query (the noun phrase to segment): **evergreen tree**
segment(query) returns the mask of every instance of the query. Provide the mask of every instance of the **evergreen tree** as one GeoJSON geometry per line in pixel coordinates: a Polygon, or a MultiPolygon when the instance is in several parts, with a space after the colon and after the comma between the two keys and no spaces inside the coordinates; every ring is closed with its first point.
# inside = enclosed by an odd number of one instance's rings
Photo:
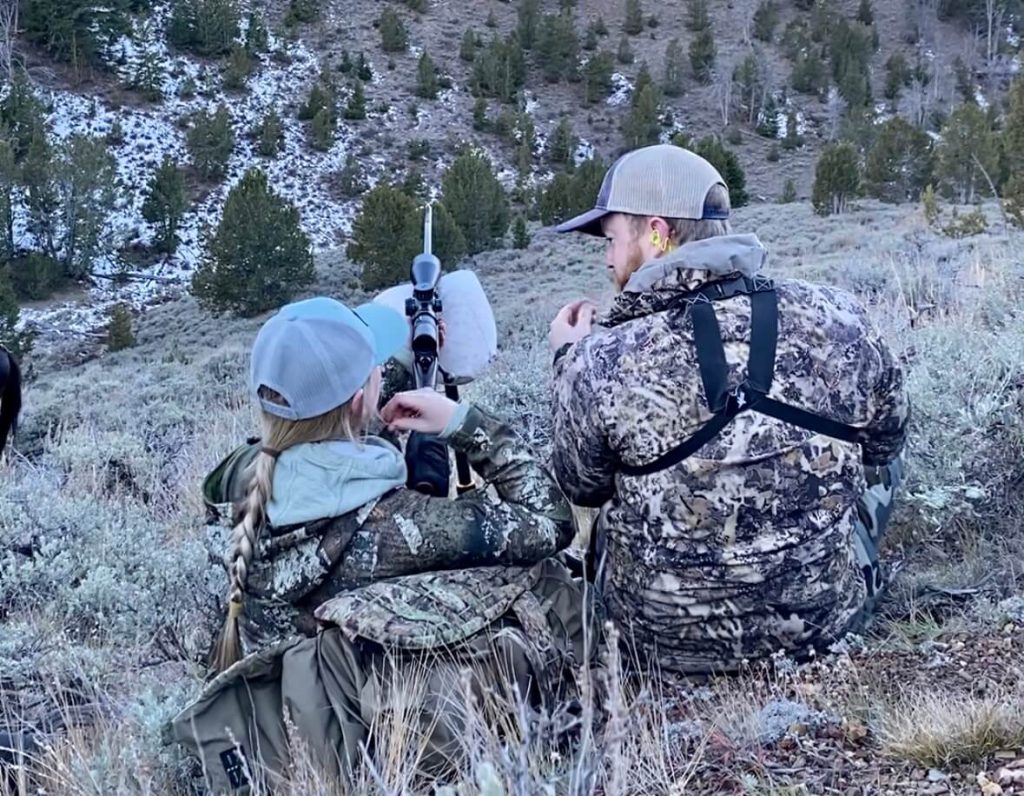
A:
{"type": "Polygon", "coordinates": [[[26,73],[20,69],[16,69],[6,95],[0,102],[0,127],[5,133],[4,138],[11,143],[14,158],[17,163],[22,162],[33,142],[45,142],[46,132],[45,110],[34,94],[26,73]]]}
{"type": "Polygon", "coordinates": [[[526,73],[522,50],[517,36],[513,34],[502,41],[495,36],[485,50],[474,60],[471,86],[475,95],[495,98],[508,103],[513,102],[525,80],[526,73]]]}
{"type": "Polygon", "coordinates": [[[709,162],[717,169],[724,179],[730,195],[730,203],[732,207],[742,207],[748,203],[749,197],[745,187],[745,173],[735,152],[725,147],[717,137],[709,136],[702,139],[693,147],[693,151],[709,162]]]}
{"type": "Polygon", "coordinates": [[[943,128],[937,153],[938,159],[937,172],[948,194],[961,204],[972,203],[976,200],[978,191],[987,189],[986,173],[994,181],[998,178],[999,155],[999,141],[992,128],[990,119],[976,104],[965,104],[958,107],[950,116],[943,128]]]}
{"type": "Polygon", "coordinates": [[[870,61],[872,52],[871,35],[867,28],[859,23],[840,18],[832,33],[830,49],[832,61],[832,76],[841,95],[852,108],[863,107],[871,102],[870,71],[870,61]]]}
{"type": "Polygon", "coordinates": [[[492,9],[489,14],[485,22],[486,26],[493,29],[497,28],[498,24],[497,20],[492,9]]]}
{"type": "Polygon", "coordinates": [[[51,56],[72,66],[76,78],[87,76],[91,66],[99,64],[104,45],[131,30],[133,4],[128,2],[95,3],[90,0],[22,0],[17,3],[18,13],[16,17],[18,32],[27,41],[44,49],[51,56]]]}
{"type": "Polygon", "coordinates": [[[513,244],[514,248],[522,250],[528,248],[530,241],[530,237],[527,229],[526,220],[524,216],[520,213],[516,218],[513,228],[513,244]]]}
{"type": "Polygon", "coordinates": [[[528,50],[532,49],[536,41],[538,33],[538,28],[540,21],[540,5],[539,0],[520,0],[519,6],[517,10],[518,22],[517,30],[519,41],[523,49],[528,50]]]}
{"type": "Polygon", "coordinates": [[[641,33],[643,29],[643,12],[640,0],[625,0],[625,18],[623,26],[623,31],[629,35],[637,35],[641,33]]]}
{"type": "Polygon", "coordinates": [[[352,88],[352,92],[350,96],[344,112],[344,118],[348,120],[358,120],[365,119],[367,114],[365,95],[360,81],[356,81],[352,88]]]}
{"type": "Polygon", "coordinates": [[[17,331],[20,315],[20,308],[7,268],[0,268],[0,344],[20,359],[30,352],[32,340],[31,334],[17,331]]]}
{"type": "Polygon", "coordinates": [[[473,129],[477,131],[484,131],[488,128],[487,109],[487,100],[483,97],[477,97],[474,104],[473,113],[473,129]]]}
{"type": "Polygon", "coordinates": [[[130,308],[125,303],[118,303],[112,307],[109,313],[106,332],[107,336],[106,342],[108,351],[114,352],[134,346],[135,338],[132,327],[132,314],[130,308]]]}
{"type": "Polygon", "coordinates": [[[545,15],[538,35],[536,56],[544,80],[548,83],[557,83],[563,79],[572,80],[576,76],[579,51],[579,44],[572,17],[564,13],[557,16],[545,15]]]}
{"type": "Polygon", "coordinates": [[[790,83],[795,90],[801,93],[812,95],[823,96],[828,87],[828,77],[825,64],[815,48],[811,48],[808,52],[799,55],[795,60],[791,74],[790,83]]]}
{"type": "Polygon", "coordinates": [[[641,91],[636,104],[622,126],[622,130],[625,140],[625,144],[628,149],[633,149],[657,143],[660,131],[659,110],[660,97],[656,88],[652,85],[648,85],[641,91]]]}
{"type": "Polygon", "coordinates": [[[163,90],[164,70],[158,53],[153,50],[146,50],[136,65],[128,84],[129,88],[139,92],[146,101],[157,102],[163,99],[163,90]]]}
{"type": "Polygon", "coordinates": [[[235,136],[229,113],[226,106],[221,103],[213,114],[201,111],[193,115],[192,124],[186,135],[186,144],[197,173],[203,180],[219,180],[225,175],[227,164],[235,144],[235,136]]]}
{"type": "Polygon", "coordinates": [[[631,98],[631,103],[634,108],[637,104],[645,88],[649,86],[654,86],[654,82],[651,76],[646,62],[642,62],[633,87],[631,98]]]}
{"type": "Polygon", "coordinates": [[[436,99],[438,92],[438,80],[436,68],[430,56],[424,51],[419,59],[417,71],[417,78],[416,95],[422,98],[431,100],[436,99]]]}
{"type": "Polygon", "coordinates": [[[383,11],[379,20],[379,29],[381,37],[383,51],[389,53],[404,52],[408,46],[408,35],[404,24],[396,11],[390,6],[383,11]]]}
{"type": "Polygon", "coordinates": [[[337,174],[331,185],[342,199],[349,199],[359,196],[366,188],[366,181],[355,155],[350,152],[346,156],[343,167],[337,174]]]}
{"type": "Polygon", "coordinates": [[[849,199],[856,196],[860,188],[860,165],[856,149],[849,143],[842,142],[828,145],[824,148],[816,166],[815,177],[812,193],[812,203],[816,212],[820,215],[825,216],[844,212],[849,199]]]}
{"type": "Polygon", "coordinates": [[[20,161],[20,182],[24,189],[23,197],[28,216],[27,223],[28,231],[34,236],[41,251],[49,259],[56,257],[59,244],[57,237],[60,202],[56,176],[61,167],[56,163],[53,151],[49,144],[44,129],[40,129],[30,142],[20,161]]]}
{"type": "Polygon", "coordinates": [[[290,302],[299,290],[311,284],[315,276],[310,241],[301,228],[297,209],[270,189],[265,175],[259,168],[251,168],[228,194],[219,224],[208,242],[206,257],[193,276],[192,290],[202,306],[216,312],[231,311],[243,316],[252,316],[290,302]]]}
{"type": "Polygon", "coordinates": [[[322,151],[326,151],[330,149],[334,142],[335,122],[333,115],[327,108],[322,108],[313,119],[310,128],[310,143],[313,148],[322,151]]]}
{"type": "Polygon", "coordinates": [[[775,29],[778,23],[779,11],[775,0],[761,0],[755,12],[753,19],[753,34],[756,39],[768,43],[772,41],[775,29]]]}
{"type": "Polygon", "coordinates": [[[551,137],[551,142],[549,148],[549,158],[552,165],[558,165],[571,168],[574,163],[574,157],[578,144],[578,140],[573,130],[570,119],[566,116],[562,116],[551,137]]]}
{"type": "Polygon", "coordinates": [[[696,80],[705,85],[711,83],[716,57],[716,50],[712,28],[708,27],[698,32],[691,42],[689,50],[690,61],[693,74],[696,80]]]}
{"type": "Polygon", "coordinates": [[[271,157],[277,154],[282,146],[284,137],[282,121],[276,111],[270,110],[255,131],[258,140],[257,150],[260,155],[266,157],[271,157]]]}
{"type": "Polygon", "coordinates": [[[1002,148],[1006,156],[1005,169],[1009,175],[1024,175],[1024,77],[1017,77],[1010,86],[1008,93],[1008,108],[1003,127],[1002,148]]]}
{"type": "Polygon", "coordinates": [[[289,27],[301,24],[314,22],[320,19],[322,10],[320,0],[289,0],[288,10],[284,20],[284,24],[289,27]]]}
{"type": "Polygon", "coordinates": [[[612,54],[606,50],[597,53],[589,59],[584,70],[584,99],[586,104],[592,104],[597,102],[608,95],[611,89],[611,82],[614,69],[614,62],[612,54]]]}
{"type": "Polygon", "coordinates": [[[899,94],[903,88],[911,84],[912,80],[912,73],[908,63],[902,54],[897,52],[892,54],[886,62],[886,79],[884,95],[887,99],[894,101],[898,99],[899,94]]]}
{"type": "Polygon", "coordinates": [[[779,202],[780,203],[785,204],[795,202],[797,198],[797,191],[793,180],[790,178],[786,180],[779,202]]]}
{"type": "Polygon", "coordinates": [[[475,254],[495,246],[505,234],[509,223],[509,213],[508,200],[503,189],[494,174],[491,165],[485,156],[468,151],[458,156],[442,177],[442,201],[463,233],[468,253],[475,254]]]}
{"type": "Polygon", "coordinates": [[[874,23],[874,13],[871,0],[860,0],[856,17],[859,22],[868,27],[872,26],[874,23]]]}
{"type": "Polygon", "coordinates": [[[798,122],[796,113],[791,111],[787,114],[786,127],[786,132],[782,142],[782,147],[788,151],[792,151],[800,148],[804,144],[804,140],[798,131],[798,122]]]}
{"type": "Polygon", "coordinates": [[[464,34],[460,45],[459,58],[466,62],[473,62],[476,55],[476,36],[472,29],[467,29],[464,34]]]}
{"type": "Polygon", "coordinates": [[[358,79],[364,82],[372,81],[373,77],[373,71],[363,52],[360,52],[356,66],[356,75],[358,79]]]}
{"type": "Polygon", "coordinates": [[[686,25],[689,30],[695,32],[700,32],[711,28],[711,22],[707,0],[688,0],[686,25]]]}
{"type": "Polygon", "coordinates": [[[224,88],[230,90],[240,90],[244,88],[245,80],[249,75],[252,69],[252,62],[248,53],[242,45],[236,44],[232,49],[227,66],[224,73],[224,88]]]}
{"type": "Polygon", "coordinates": [[[583,49],[590,52],[595,51],[599,45],[598,36],[595,25],[591,24],[587,30],[583,45],[583,49]]]}
{"type": "Polygon", "coordinates": [[[419,253],[422,242],[416,232],[415,225],[409,222],[417,216],[416,201],[398,188],[382,183],[372,189],[364,198],[360,212],[353,223],[351,238],[346,250],[347,256],[353,261],[363,265],[362,283],[365,290],[379,290],[408,280],[409,262],[419,253]]]}
{"type": "Polygon", "coordinates": [[[268,33],[264,21],[257,11],[250,10],[247,20],[247,26],[245,40],[245,46],[247,53],[251,56],[264,52],[268,46],[268,33]]]}
{"type": "Polygon", "coordinates": [[[239,11],[235,0],[175,0],[167,32],[168,40],[174,45],[205,57],[215,57],[229,53],[239,35],[239,11]]]}
{"type": "Polygon", "coordinates": [[[931,139],[927,134],[917,129],[899,117],[894,117],[883,124],[866,158],[864,174],[864,187],[867,194],[888,202],[917,201],[925,187],[931,182],[933,165],[931,139]]]}
{"type": "Polygon", "coordinates": [[[601,16],[598,16],[594,26],[595,31],[599,37],[603,37],[609,35],[609,31],[605,22],[601,16]]]}
{"type": "Polygon", "coordinates": [[[684,58],[681,44],[678,39],[674,38],[666,45],[665,62],[665,74],[662,89],[665,96],[674,97],[680,96],[683,92],[684,82],[684,58]]]}
{"type": "Polygon", "coordinates": [[[755,123],[762,108],[765,92],[763,69],[763,64],[756,51],[751,51],[735,69],[733,75],[733,81],[739,97],[739,103],[747,123],[751,124],[755,123]]]}
{"type": "Polygon", "coordinates": [[[7,263],[14,257],[15,251],[14,222],[14,213],[19,192],[18,183],[19,175],[13,147],[4,134],[3,126],[0,126],[0,264],[7,263]]]}
{"type": "Polygon", "coordinates": [[[633,63],[635,58],[634,54],[630,45],[628,36],[624,34],[620,39],[617,54],[617,59],[620,64],[628,65],[633,63]]]}
{"type": "Polygon", "coordinates": [[[183,176],[177,165],[171,157],[166,155],[150,181],[142,208],[143,218],[148,222],[157,226],[158,230],[155,243],[157,251],[173,254],[178,244],[177,233],[181,218],[188,205],[183,176]]]}
{"type": "Polygon", "coordinates": [[[116,165],[103,140],[73,134],[64,146],[56,172],[56,185],[61,217],[62,235],[60,246],[60,260],[66,276],[75,280],[84,278],[89,274],[95,259],[112,251],[112,243],[104,234],[109,220],[113,213],[116,196],[116,165]]]}

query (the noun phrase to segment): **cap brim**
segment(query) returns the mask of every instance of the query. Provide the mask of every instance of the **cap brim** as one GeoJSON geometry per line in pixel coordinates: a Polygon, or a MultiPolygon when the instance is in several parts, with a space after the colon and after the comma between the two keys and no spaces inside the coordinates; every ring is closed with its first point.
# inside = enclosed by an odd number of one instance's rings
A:
{"type": "Polygon", "coordinates": [[[390,307],[377,303],[366,303],[352,311],[366,323],[374,339],[376,353],[375,364],[382,365],[408,343],[411,333],[407,319],[390,307]]]}
{"type": "Polygon", "coordinates": [[[559,233],[576,232],[598,236],[603,236],[603,230],[600,221],[611,212],[601,208],[595,208],[556,226],[555,231],[559,233]]]}

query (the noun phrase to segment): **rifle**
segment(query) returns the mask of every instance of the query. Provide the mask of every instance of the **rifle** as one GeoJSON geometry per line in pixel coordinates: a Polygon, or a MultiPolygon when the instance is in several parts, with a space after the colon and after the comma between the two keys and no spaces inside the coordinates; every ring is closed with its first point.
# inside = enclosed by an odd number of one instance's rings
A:
{"type": "MultiPolygon", "coordinates": [[[[442,375],[446,397],[459,401],[458,389],[438,366],[438,339],[439,335],[438,316],[443,309],[437,286],[441,275],[441,262],[432,252],[432,206],[428,203],[425,210],[423,252],[415,257],[410,268],[413,296],[405,301],[406,315],[411,318],[412,334],[413,371],[416,389],[424,387],[436,388],[438,376],[442,375]]],[[[467,456],[461,452],[456,452],[457,492],[461,494],[474,488],[467,456]]]]}

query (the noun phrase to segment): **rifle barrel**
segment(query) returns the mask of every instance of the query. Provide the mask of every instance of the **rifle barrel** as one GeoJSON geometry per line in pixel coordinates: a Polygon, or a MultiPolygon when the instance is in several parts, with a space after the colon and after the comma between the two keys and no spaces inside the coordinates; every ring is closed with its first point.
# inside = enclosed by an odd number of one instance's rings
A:
{"type": "Polygon", "coordinates": [[[424,221],[424,254],[432,254],[432,205],[428,203],[426,207],[424,221]]]}

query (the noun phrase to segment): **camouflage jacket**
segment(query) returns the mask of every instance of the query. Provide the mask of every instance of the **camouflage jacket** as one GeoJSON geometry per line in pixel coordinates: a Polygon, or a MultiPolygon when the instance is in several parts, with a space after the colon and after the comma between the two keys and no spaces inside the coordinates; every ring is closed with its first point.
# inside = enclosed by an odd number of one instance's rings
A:
{"type": "MultiPolygon", "coordinates": [[[[651,475],[627,476],[618,464],[645,465],[676,447],[710,419],[687,311],[668,311],[671,302],[706,283],[738,272],[750,276],[760,269],[766,253],[755,236],[743,234],[687,245],[638,269],[594,333],[569,349],[554,365],[553,467],[560,485],[575,504],[602,507],[594,532],[604,558],[603,584],[609,617],[665,668],[685,672],[727,670],[782,648],[796,652],[841,634],[865,598],[865,585],[854,559],[852,536],[857,500],[865,486],[863,465],[882,465],[896,458],[902,448],[909,409],[900,367],[856,300],[840,291],[796,281],[777,283],[780,335],[771,397],[866,430],[863,445],[840,442],[750,411],[739,414],[713,441],[681,463],[651,475]]],[[[742,382],[750,341],[750,301],[746,295],[715,302],[732,386],[742,382]]]]}
{"type": "MultiPolygon", "coordinates": [[[[554,481],[509,426],[480,408],[471,406],[464,422],[447,441],[451,448],[466,453],[471,466],[487,483],[454,499],[434,498],[400,486],[344,516],[323,518],[297,527],[265,528],[247,582],[243,629],[246,653],[294,633],[314,634],[317,627],[313,612],[320,604],[339,594],[383,579],[413,573],[488,565],[529,566],[569,546],[575,531],[570,506],[554,481]]],[[[247,466],[258,451],[258,443],[252,441],[236,449],[207,477],[203,494],[208,508],[208,522],[221,526],[211,541],[221,557],[227,549],[227,530],[234,522],[234,505],[245,488],[247,466]]]]}

